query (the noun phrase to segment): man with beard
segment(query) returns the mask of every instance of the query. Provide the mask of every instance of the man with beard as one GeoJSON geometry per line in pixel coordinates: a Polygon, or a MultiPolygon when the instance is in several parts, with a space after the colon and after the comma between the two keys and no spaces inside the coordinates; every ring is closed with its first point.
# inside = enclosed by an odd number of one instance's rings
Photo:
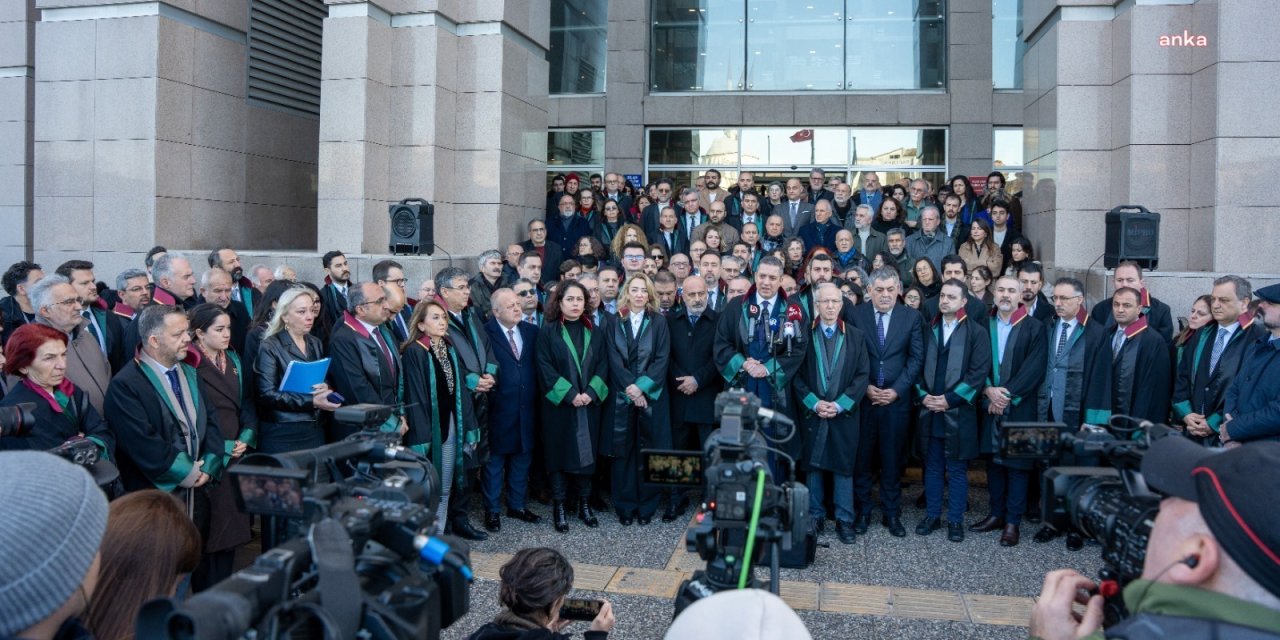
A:
{"type": "Polygon", "coordinates": [[[913,277],[913,273],[910,254],[906,251],[906,241],[905,232],[900,228],[892,228],[886,234],[886,250],[893,259],[893,264],[885,266],[895,266],[903,277],[909,282],[913,277]]]}
{"type": "Polygon", "coordinates": [[[610,315],[618,315],[618,301],[620,282],[619,268],[612,266],[604,266],[599,269],[598,274],[600,303],[603,310],[610,315]]]}
{"type": "Polygon", "coordinates": [[[950,193],[942,199],[944,217],[940,229],[944,235],[950,238],[957,252],[962,243],[970,237],[970,226],[963,224],[960,217],[961,211],[961,201],[960,197],[950,193]]]}
{"type": "Polygon", "coordinates": [[[470,279],[471,293],[471,303],[481,318],[488,318],[491,314],[490,296],[499,288],[506,285],[502,278],[502,257],[496,250],[486,250],[477,259],[478,272],[470,279]]]}
{"type": "Polygon", "coordinates": [[[693,232],[693,240],[704,241],[708,230],[714,229],[720,234],[722,247],[730,247],[739,241],[739,231],[726,221],[726,203],[722,201],[714,201],[707,205],[707,221],[695,228],[693,232]]]}
{"type": "Polygon", "coordinates": [[[81,314],[87,321],[84,327],[98,344],[110,363],[113,374],[119,372],[131,354],[125,353],[123,343],[124,325],[118,316],[108,310],[106,302],[99,296],[94,275],[94,266],[92,262],[81,260],[66,261],[56,269],[55,273],[64,277],[70,282],[83,302],[83,310],[81,314]]]}
{"type": "Polygon", "coordinates": [[[728,192],[720,187],[721,174],[717,169],[711,168],[704,173],[704,186],[698,193],[698,203],[700,208],[704,211],[710,211],[710,204],[716,202],[724,203],[729,196],[728,192]]]}
{"type": "Polygon", "coordinates": [[[225,246],[214,250],[209,255],[207,261],[210,268],[218,268],[226,272],[231,276],[233,283],[231,294],[231,299],[243,304],[248,313],[248,317],[252,318],[255,310],[261,299],[262,294],[250,279],[244,275],[243,268],[239,256],[232,248],[225,246]]]}
{"type": "Polygon", "coordinates": [[[1228,389],[1225,401],[1224,421],[1218,435],[1223,442],[1236,443],[1280,439],[1280,357],[1276,357],[1280,350],[1280,285],[1270,285],[1256,291],[1259,301],[1258,314],[1269,333],[1258,340],[1246,351],[1241,369],[1228,389]]]}
{"type": "Polygon", "coordinates": [[[808,201],[811,204],[816,205],[819,200],[825,200],[829,202],[834,200],[834,193],[826,188],[826,179],[824,170],[820,168],[815,168],[811,170],[809,178],[808,201]]]}
{"type": "MultiPolygon", "coordinates": [[[[166,253],[155,261],[152,271],[155,281],[151,304],[178,306],[185,312],[199,304],[195,289],[196,280],[189,259],[177,253],[166,253]]],[[[124,329],[123,348],[126,359],[135,353],[140,341],[136,318],[124,329]]]]}
{"type": "Polygon", "coordinates": [[[1159,423],[1168,419],[1172,386],[1171,356],[1168,342],[1153,334],[1141,312],[1141,294],[1138,290],[1126,287],[1118,290],[1112,298],[1114,319],[1116,326],[1110,336],[1113,356],[1113,374],[1112,415],[1125,415],[1139,421],[1144,420],[1159,423]]]}
{"type": "Polygon", "coordinates": [[[831,201],[833,206],[833,215],[837,225],[844,227],[847,226],[850,217],[850,213],[854,210],[855,206],[852,195],[852,188],[848,183],[840,182],[833,187],[833,197],[831,201]]]}
{"type": "Polygon", "coordinates": [[[716,396],[723,387],[723,382],[716,370],[713,354],[714,337],[720,313],[708,306],[708,290],[705,280],[697,275],[687,277],[683,283],[684,305],[669,321],[672,351],[669,369],[669,387],[674,390],[671,403],[673,440],[674,449],[700,450],[711,432],[715,429],[714,402],[716,396]]]}
{"type": "Polygon", "coordinates": [[[668,316],[680,307],[676,280],[673,274],[665,270],[657,273],[653,278],[653,283],[658,299],[661,315],[668,316]]]}
{"type": "Polygon", "coordinates": [[[731,193],[725,200],[728,215],[727,219],[734,228],[740,231],[742,224],[746,221],[754,221],[758,214],[759,204],[758,194],[755,189],[753,171],[740,171],[737,181],[737,193],[731,193]],[[754,196],[755,203],[748,213],[745,199],[748,194],[754,196]]]}
{"type": "Polygon", "coordinates": [[[1179,363],[1173,398],[1173,409],[1175,417],[1188,437],[1207,446],[1217,446],[1220,442],[1216,434],[1224,419],[1223,412],[1226,392],[1240,369],[1245,351],[1265,335],[1267,331],[1248,310],[1252,297],[1252,289],[1249,281],[1238,276],[1228,275],[1215,280],[1210,307],[1214,322],[1202,328],[1188,343],[1191,347],[1179,363]]]}
{"type": "MultiPolygon", "coordinates": [[[[1123,261],[1113,271],[1113,284],[1116,291],[1126,287],[1133,288],[1140,293],[1140,312],[1154,333],[1164,338],[1167,343],[1171,343],[1173,338],[1173,325],[1172,314],[1169,306],[1151,295],[1145,284],[1142,267],[1134,261],[1123,261]]],[[[1113,299],[1108,298],[1095,305],[1091,313],[1092,319],[1109,330],[1114,328],[1117,322],[1112,315],[1113,299]]]]}
{"type": "Polygon", "coordinates": [[[326,275],[325,284],[321,290],[322,302],[322,311],[328,319],[328,326],[336,326],[341,322],[342,314],[348,310],[348,295],[350,284],[350,268],[346,256],[340,251],[328,251],[322,258],[322,264],[326,275]]]}
{"type": "Polygon", "coordinates": [[[231,340],[231,345],[237,354],[243,354],[245,350],[245,341],[247,336],[251,318],[243,304],[232,299],[232,292],[235,287],[231,275],[219,268],[214,267],[205,272],[201,278],[201,296],[205,302],[211,303],[226,311],[230,318],[231,340]]]}
{"type": "Polygon", "coordinates": [[[1007,275],[997,279],[994,286],[995,313],[989,322],[994,355],[980,411],[982,423],[981,452],[992,456],[987,465],[990,512],[985,519],[969,527],[970,531],[985,532],[1003,529],[1000,539],[1001,546],[1016,546],[1019,541],[1022,516],[1026,510],[1030,475],[1035,463],[1028,460],[1005,459],[1001,454],[1001,434],[1006,422],[1035,422],[1037,418],[1036,396],[1044,379],[1047,348],[1044,326],[1021,305],[1021,285],[1015,277],[1007,275]]]}
{"type": "MultiPolygon", "coordinates": [[[[591,223],[576,211],[575,198],[567,193],[560,197],[558,205],[558,214],[554,216],[548,216],[545,221],[548,237],[547,244],[554,244],[566,251],[571,251],[581,237],[591,235],[592,231],[591,223]]],[[[558,268],[559,264],[547,264],[558,268]]]]}
{"type": "Polygon", "coordinates": [[[699,268],[699,274],[706,285],[707,303],[708,308],[718,311],[722,311],[727,301],[721,288],[720,275],[721,257],[712,252],[706,252],[701,258],[699,268]]]}
{"type": "Polygon", "coordinates": [[[760,209],[760,195],[753,191],[744,191],[735,196],[731,196],[726,204],[731,207],[735,202],[734,197],[740,203],[740,207],[736,212],[731,208],[727,220],[730,225],[740,232],[747,223],[756,225],[757,230],[764,225],[764,217],[760,209]]]}
{"type": "MultiPolygon", "coordinates": [[[[870,268],[870,261],[878,253],[887,249],[887,239],[885,234],[872,228],[874,213],[869,205],[856,205],[852,216],[845,219],[845,227],[853,233],[855,246],[864,261],[864,268],[870,268]]],[[[901,274],[906,277],[905,273],[901,274]]]]}
{"type": "Polygon", "coordinates": [[[1022,266],[1017,275],[1018,280],[1022,286],[1022,300],[1030,315],[1034,317],[1047,327],[1053,324],[1055,316],[1054,308],[1042,292],[1045,283],[1043,269],[1039,263],[1029,262],[1022,266]]]}
{"type": "Polygon", "coordinates": [[[946,512],[948,541],[962,542],[964,537],[963,514],[966,508],[968,491],[967,462],[978,456],[979,428],[975,406],[991,370],[992,353],[988,329],[981,316],[970,319],[965,311],[966,287],[962,280],[944,280],[939,295],[939,314],[925,338],[925,361],[918,389],[921,405],[919,420],[920,438],[925,448],[924,478],[926,501],[926,515],[916,527],[917,535],[928,535],[942,526],[944,483],[948,494],[946,512]]]}

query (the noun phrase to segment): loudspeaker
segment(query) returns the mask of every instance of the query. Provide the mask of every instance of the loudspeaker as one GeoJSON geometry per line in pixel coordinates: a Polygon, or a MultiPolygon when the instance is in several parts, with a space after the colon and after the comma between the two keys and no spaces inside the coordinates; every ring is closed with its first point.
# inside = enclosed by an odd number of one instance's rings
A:
{"type": "Polygon", "coordinates": [[[433,228],[434,206],[422,198],[408,198],[396,203],[389,205],[390,225],[389,251],[391,254],[432,255],[435,249],[433,228]]]}
{"type": "Polygon", "coordinates": [[[1139,205],[1121,205],[1109,211],[1105,216],[1106,233],[1105,240],[1104,266],[1108,269],[1113,269],[1126,260],[1136,261],[1144,270],[1153,270],[1158,266],[1160,214],[1152,212],[1139,205]]]}

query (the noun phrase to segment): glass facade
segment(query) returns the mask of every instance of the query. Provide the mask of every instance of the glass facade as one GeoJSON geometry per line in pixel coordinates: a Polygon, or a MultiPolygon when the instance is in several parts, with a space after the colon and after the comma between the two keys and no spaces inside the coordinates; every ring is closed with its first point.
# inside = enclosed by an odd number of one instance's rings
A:
{"type": "Polygon", "coordinates": [[[549,94],[595,94],[604,92],[607,48],[607,0],[551,0],[550,42],[548,57],[550,70],[549,94]]]}
{"type": "Polygon", "coordinates": [[[604,130],[552,130],[548,133],[547,156],[547,180],[548,186],[553,175],[575,172],[585,176],[594,173],[602,173],[604,164],[604,130]]]}
{"type": "Polygon", "coordinates": [[[992,0],[993,19],[992,26],[992,73],[994,89],[1022,89],[1022,66],[1026,45],[1023,39],[1022,0],[992,0]]]}
{"type": "Polygon", "coordinates": [[[946,180],[947,129],[845,128],[799,129],[789,128],[697,129],[651,129],[647,131],[646,156],[647,180],[668,176],[683,184],[690,184],[709,167],[722,171],[722,185],[731,185],[741,171],[753,171],[757,185],[796,176],[807,180],[810,169],[820,167],[830,176],[837,175],[857,185],[863,174],[874,170],[886,184],[907,177],[928,179],[935,187],[946,180]]]}
{"type": "Polygon", "coordinates": [[[939,89],[946,84],[945,0],[663,0],[652,0],[651,90],[659,92],[716,91],[803,91],[939,89]]]}
{"type": "Polygon", "coordinates": [[[1022,174],[1024,170],[1024,134],[1022,128],[996,128],[993,132],[993,170],[998,170],[1005,174],[1010,192],[1016,193],[1022,190],[1022,174]]]}

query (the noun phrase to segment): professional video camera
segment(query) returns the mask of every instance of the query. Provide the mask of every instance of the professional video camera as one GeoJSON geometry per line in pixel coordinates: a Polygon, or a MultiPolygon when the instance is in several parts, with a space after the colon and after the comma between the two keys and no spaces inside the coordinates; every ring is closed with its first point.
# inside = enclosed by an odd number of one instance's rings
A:
{"type": "Polygon", "coordinates": [[[779,584],[779,559],[782,552],[802,547],[811,563],[814,541],[809,522],[807,486],[794,481],[794,462],[783,453],[770,447],[762,432],[755,428],[759,422],[773,422],[795,428],[788,418],[761,407],[758,397],[735,389],[717,395],[715,412],[721,427],[712,433],[705,445],[705,453],[658,450],[642,450],[645,483],[667,487],[705,487],[706,500],[695,522],[686,533],[687,550],[697,552],[707,563],[705,571],[698,571],[682,584],[674,605],[677,615],[692,602],[726,589],[762,587],[752,569],[769,551],[770,575],[769,587],[776,595],[779,584]],[[768,460],[770,453],[787,462],[787,481],[777,484],[768,460]]]}
{"type": "MultiPolygon", "coordinates": [[[[263,553],[252,565],[217,585],[182,602],[162,598],[144,605],[138,620],[139,637],[214,640],[238,638],[327,637],[384,639],[432,639],[468,611],[471,573],[467,546],[454,538],[432,535],[440,495],[439,478],[429,462],[417,453],[399,446],[397,434],[363,431],[344,441],[309,450],[277,455],[255,454],[227,470],[243,512],[302,520],[310,524],[307,532],[263,553]]],[[[367,411],[352,408],[362,423],[379,423],[375,414],[384,408],[372,407],[367,411]]]]}
{"type": "MultiPolygon", "coordinates": [[[[113,498],[120,494],[118,470],[112,462],[104,457],[97,443],[82,436],[77,436],[48,451],[84,468],[89,471],[94,480],[109,498],[113,498]]],[[[20,403],[9,407],[0,407],[0,437],[20,437],[28,435],[36,426],[35,403],[20,403]]]]}
{"type": "Polygon", "coordinates": [[[1141,460],[1153,441],[1179,433],[1169,427],[1144,421],[1136,429],[1103,428],[1085,424],[1075,433],[1062,423],[1006,423],[1002,432],[1002,456],[1011,459],[1031,459],[1055,462],[1071,456],[1080,466],[1054,466],[1045,471],[1042,487],[1042,511],[1045,523],[1067,534],[1067,546],[1075,551],[1081,548],[1086,537],[1100,543],[1104,566],[1099,572],[1101,592],[1105,599],[1105,619],[1108,626],[1127,616],[1120,594],[1126,584],[1141,576],[1148,542],[1161,497],[1150,490],[1140,472],[1141,460]],[[1110,466],[1083,466],[1090,461],[1104,461],[1110,466]]]}

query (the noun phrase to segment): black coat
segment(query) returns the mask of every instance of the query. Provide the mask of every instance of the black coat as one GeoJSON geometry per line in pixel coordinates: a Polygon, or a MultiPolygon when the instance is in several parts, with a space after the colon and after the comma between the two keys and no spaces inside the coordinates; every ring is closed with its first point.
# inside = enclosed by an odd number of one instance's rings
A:
{"type": "Polygon", "coordinates": [[[318,417],[318,410],[314,407],[312,395],[303,393],[283,392],[279,390],[289,363],[293,361],[313,362],[324,357],[323,347],[317,337],[307,334],[304,338],[306,353],[300,351],[287,331],[282,330],[271,336],[262,338],[254,364],[254,373],[252,379],[259,419],[266,423],[315,422],[318,417]]]}
{"type": "Polygon", "coordinates": [[[834,343],[833,358],[828,358],[820,322],[814,326],[805,362],[795,381],[796,396],[801,406],[804,460],[812,468],[827,470],[844,475],[852,475],[855,469],[861,420],[859,404],[868,387],[869,363],[865,334],[853,325],[839,320],[832,339],[834,343]],[[841,410],[834,418],[821,418],[813,411],[819,401],[830,401],[840,406],[841,410]]]}
{"type": "Polygon", "coordinates": [[[116,439],[118,468],[126,491],[153,488],[173,492],[189,474],[197,461],[204,462],[201,470],[216,480],[221,474],[225,449],[224,439],[218,427],[214,408],[200,392],[195,370],[184,364],[178,364],[180,373],[187,381],[195,408],[191,450],[184,441],[180,410],[171,406],[167,396],[161,390],[167,382],[150,370],[148,365],[136,359],[112,379],[105,398],[105,415],[110,416],[109,426],[116,439]]]}
{"type": "Polygon", "coordinates": [[[885,388],[890,388],[898,393],[899,402],[909,401],[911,391],[917,382],[924,363],[924,347],[923,324],[919,312],[902,304],[896,304],[890,313],[884,349],[880,348],[874,306],[868,301],[854,308],[854,324],[865,336],[869,358],[869,385],[875,385],[880,366],[884,369],[885,388]]]}
{"type": "Polygon", "coordinates": [[[442,469],[443,440],[449,429],[448,420],[454,420],[455,457],[453,478],[455,483],[465,484],[466,474],[459,471],[469,445],[472,450],[481,437],[475,424],[459,420],[462,408],[469,400],[469,395],[462,383],[456,350],[449,347],[450,365],[454,370],[455,387],[452,396],[446,395],[448,386],[437,379],[435,356],[431,354],[427,341],[425,337],[405,346],[402,360],[405,384],[405,414],[409,429],[404,438],[406,444],[420,453],[430,456],[436,470],[442,469]]]}
{"type": "MultiPolygon", "coordinates": [[[[671,231],[671,242],[667,242],[664,231],[660,229],[655,229],[653,233],[648,234],[648,241],[651,245],[656,244],[662,246],[669,257],[679,253],[688,253],[689,247],[689,241],[682,228],[679,226],[671,231]]],[[[621,259],[620,255],[617,259],[621,259]]]]}
{"type": "Polygon", "coordinates": [[[979,447],[978,403],[991,369],[992,355],[988,330],[982,321],[985,316],[976,320],[966,316],[959,321],[946,345],[943,344],[941,317],[925,333],[925,361],[918,387],[918,396],[922,399],[927,395],[942,395],[950,406],[946,411],[937,413],[921,406],[919,413],[920,443],[925,442],[937,420],[941,420],[944,426],[946,458],[950,460],[968,460],[978,456],[979,447]],[[945,371],[939,370],[945,356],[945,371]]]}
{"type": "Polygon", "coordinates": [[[536,363],[536,348],[539,332],[538,326],[525,322],[518,323],[516,329],[522,340],[520,358],[513,353],[506,332],[494,317],[484,324],[491,350],[498,369],[494,388],[488,393],[489,444],[491,453],[499,455],[517,454],[532,451],[535,443],[537,420],[538,393],[536,363]]]}
{"type": "Polygon", "coordinates": [[[16,381],[0,401],[0,407],[10,407],[23,403],[34,403],[35,427],[25,436],[0,438],[0,450],[47,450],[57,447],[70,439],[81,435],[96,442],[109,459],[115,459],[115,437],[102,417],[89,402],[86,394],[69,383],[64,384],[64,389],[74,389],[69,396],[68,410],[63,410],[52,398],[36,391],[20,381],[16,381]]]}
{"type": "Polygon", "coordinates": [[[723,389],[723,379],[717,371],[713,356],[713,344],[719,313],[710,309],[704,312],[695,326],[690,326],[687,308],[682,306],[674,315],[667,318],[668,329],[671,345],[671,355],[668,370],[668,386],[671,396],[671,424],[678,425],[687,423],[696,424],[715,424],[714,403],[716,395],[723,389]],[[693,376],[699,387],[691,396],[676,390],[680,383],[676,378],[693,376]]]}
{"type": "MultiPolygon", "coordinates": [[[[329,374],[334,388],[343,398],[343,404],[371,403],[398,406],[400,396],[399,376],[402,366],[391,332],[384,327],[376,327],[387,349],[383,350],[370,332],[350,313],[345,313],[341,324],[336,326],[330,338],[328,355],[331,359],[329,374]]],[[[355,432],[356,426],[341,425],[334,423],[331,439],[341,439],[355,432]]],[[[385,431],[395,430],[399,424],[398,409],[380,428],[385,431]]]]}
{"type": "MultiPolygon", "coordinates": [[[[1171,309],[1167,304],[1151,296],[1149,300],[1150,306],[1144,311],[1143,315],[1147,320],[1150,327],[1156,334],[1164,338],[1167,343],[1172,343],[1174,335],[1174,326],[1171,309]]],[[[1112,298],[1107,298],[1094,306],[1090,315],[1093,321],[1105,327],[1108,332],[1116,326],[1112,311],[1112,298]]]]}
{"type": "Polygon", "coordinates": [[[1217,431],[1224,419],[1224,408],[1226,392],[1239,371],[1248,347],[1267,334],[1262,324],[1252,317],[1245,319],[1232,335],[1222,352],[1216,370],[1210,373],[1209,366],[1214,345],[1219,327],[1217,323],[1210,323],[1195,333],[1188,342],[1188,350],[1180,362],[1176,363],[1177,371],[1172,399],[1174,416],[1179,422],[1189,414],[1196,413],[1203,415],[1213,430],[1217,431]]]}
{"type": "Polygon", "coordinates": [[[670,396],[667,381],[669,367],[670,339],[666,318],[658,313],[645,310],[639,335],[632,335],[630,316],[623,314],[608,324],[603,332],[607,344],[608,379],[611,398],[605,403],[600,451],[602,455],[625,457],[635,448],[671,448],[670,396]],[[636,409],[626,393],[626,387],[636,384],[647,398],[647,409],[636,409]]]}
{"type": "MultiPolygon", "coordinates": [[[[544,246],[543,255],[543,262],[541,274],[541,284],[557,281],[559,278],[559,267],[564,258],[563,250],[560,244],[548,238],[544,246]]],[[[527,251],[537,251],[531,240],[527,240],[519,244],[527,251]]]]}
{"type": "Polygon", "coordinates": [[[0,346],[7,342],[9,336],[20,327],[27,322],[25,314],[22,311],[17,299],[13,295],[0,299],[0,315],[3,319],[3,323],[0,327],[0,346]]]}
{"type": "Polygon", "coordinates": [[[580,473],[592,473],[600,444],[601,407],[610,394],[607,384],[608,369],[605,331],[584,327],[582,349],[577,349],[580,360],[573,359],[562,322],[549,322],[540,329],[536,346],[536,360],[542,398],[541,406],[542,446],[547,472],[566,471],[580,473]],[[591,397],[592,403],[583,407],[574,407],[571,400],[582,392],[591,397]]]}
{"type": "Polygon", "coordinates": [[[460,365],[458,376],[464,389],[461,423],[479,430],[480,439],[474,451],[475,456],[467,458],[469,467],[474,467],[487,458],[488,448],[488,394],[476,391],[481,376],[487,374],[497,376],[498,368],[487,334],[483,326],[484,322],[473,308],[468,307],[461,313],[462,323],[452,313],[448,313],[448,336],[451,346],[455,349],[460,365]]]}
{"type": "Polygon", "coordinates": [[[1022,460],[1004,460],[999,454],[1001,450],[1001,432],[1005,422],[1035,422],[1038,417],[1037,395],[1046,374],[1047,343],[1046,331],[1039,321],[1025,313],[1025,307],[1020,307],[1012,316],[1013,327],[1007,339],[1003,359],[997,362],[998,353],[997,317],[989,318],[989,342],[992,346],[992,366],[989,374],[988,386],[1007,388],[1010,398],[1010,404],[1001,416],[990,413],[990,403],[984,396],[981,403],[982,431],[980,451],[985,454],[995,454],[997,461],[1014,468],[1030,469],[1033,463],[1022,460]]]}
{"type": "Polygon", "coordinates": [[[105,302],[100,300],[98,306],[93,306],[88,309],[93,315],[99,327],[105,329],[106,354],[113,374],[117,373],[128,361],[132,353],[125,352],[124,336],[126,324],[119,315],[115,314],[105,306],[105,302]]]}
{"type": "MultiPolygon", "coordinates": [[[[1108,332],[1098,323],[1088,319],[1081,310],[1078,323],[1069,338],[1065,349],[1068,360],[1080,359],[1080,370],[1067,372],[1065,397],[1053,400],[1063,403],[1062,422],[1074,429],[1085,423],[1095,425],[1108,425],[1111,413],[1112,379],[1112,356],[1108,332]]],[[[1041,420],[1052,420],[1049,409],[1052,380],[1050,369],[1053,365],[1057,346],[1055,342],[1061,319],[1046,327],[1046,375],[1039,394],[1038,415],[1041,420]]]]}
{"type": "MultiPolygon", "coordinates": [[[[1135,328],[1143,324],[1141,319],[1125,331],[1128,336],[1113,363],[1112,380],[1113,384],[1112,415],[1127,415],[1140,420],[1163,423],[1169,419],[1173,379],[1169,342],[1156,335],[1150,327],[1135,328]]],[[[1114,338],[1114,331],[1122,330],[1117,327],[1107,338],[1114,338]]]]}
{"type": "Polygon", "coordinates": [[[1053,325],[1056,319],[1056,312],[1052,303],[1047,299],[1042,291],[1037,294],[1037,299],[1034,311],[1031,316],[1041,323],[1044,329],[1046,330],[1053,325]]]}
{"type": "MultiPolygon", "coordinates": [[[[325,318],[325,326],[333,328],[340,324],[344,312],[348,311],[347,297],[338,291],[337,287],[326,278],[326,282],[321,289],[322,308],[321,312],[325,318]]],[[[348,294],[352,282],[348,281],[348,294]]],[[[320,319],[316,319],[318,325],[320,319]]]]}

